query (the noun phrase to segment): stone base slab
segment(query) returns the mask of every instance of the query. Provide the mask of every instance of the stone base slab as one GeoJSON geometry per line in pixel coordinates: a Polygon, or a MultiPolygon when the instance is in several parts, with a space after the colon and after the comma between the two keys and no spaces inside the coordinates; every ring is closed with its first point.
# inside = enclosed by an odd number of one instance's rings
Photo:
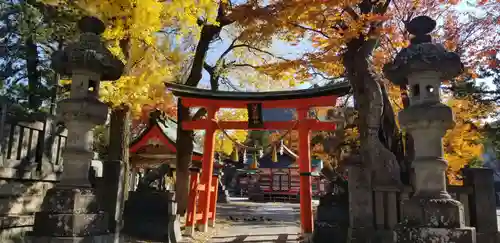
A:
{"type": "Polygon", "coordinates": [[[26,237],[23,243],[119,243],[121,242],[120,238],[118,234],[109,234],[107,235],[94,236],[82,237],[47,237],[43,236],[43,237],[32,236],[26,237]]]}
{"type": "Polygon", "coordinates": [[[500,241],[500,232],[484,233],[480,233],[478,232],[476,233],[477,237],[477,242],[480,243],[499,243],[500,241]]]}
{"type": "Polygon", "coordinates": [[[42,212],[35,214],[35,218],[34,233],[38,235],[44,235],[50,231],[51,236],[67,236],[76,235],[80,236],[93,235],[100,235],[107,232],[108,215],[104,212],[101,212],[93,214],[53,214],[42,212]]]}
{"type": "Polygon", "coordinates": [[[69,187],[57,186],[48,190],[43,201],[42,207],[42,211],[46,212],[55,213],[69,213],[71,214],[76,212],[81,214],[92,213],[98,212],[102,210],[97,199],[96,193],[94,189],[90,188],[81,188],[69,187]]]}
{"type": "Polygon", "coordinates": [[[395,231],[395,235],[396,243],[425,243],[434,242],[439,243],[444,242],[463,243],[483,243],[476,240],[476,233],[475,228],[471,227],[455,228],[426,228],[428,227],[415,228],[405,227],[401,226],[400,228],[395,231]]]}
{"type": "Polygon", "coordinates": [[[47,192],[40,212],[35,213],[33,230],[28,236],[43,239],[61,239],[61,241],[47,241],[50,242],[87,242],[86,239],[94,239],[94,236],[99,237],[95,239],[100,239],[102,235],[109,235],[108,226],[108,222],[109,216],[107,212],[102,211],[95,190],[91,188],[87,188],[63,187],[59,185],[47,191],[47,192]],[[82,239],[79,241],[66,241],[69,239],[82,239]]]}
{"type": "Polygon", "coordinates": [[[405,217],[406,225],[417,227],[442,228],[460,228],[465,227],[464,212],[463,206],[459,201],[452,199],[420,199],[415,197],[411,199],[404,201],[402,205],[403,213],[405,217]]]}
{"type": "Polygon", "coordinates": [[[128,200],[125,202],[124,221],[124,227],[122,232],[130,236],[140,239],[173,243],[179,242],[182,237],[179,220],[178,216],[174,213],[177,211],[176,204],[174,200],[174,194],[170,192],[162,192],[139,191],[130,193],[128,200]]]}

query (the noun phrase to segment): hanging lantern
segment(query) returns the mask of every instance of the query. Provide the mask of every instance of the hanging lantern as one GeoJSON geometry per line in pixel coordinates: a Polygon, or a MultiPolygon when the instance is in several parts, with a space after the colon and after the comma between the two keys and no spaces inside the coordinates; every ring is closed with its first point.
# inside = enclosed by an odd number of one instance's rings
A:
{"type": "Polygon", "coordinates": [[[238,147],[236,144],[233,146],[233,150],[231,156],[232,161],[237,162],[239,162],[239,154],[238,147]]]}
{"type": "Polygon", "coordinates": [[[274,145],[272,151],[272,162],[276,163],[277,162],[278,162],[277,150],[276,145],[274,145]]]}
{"type": "Polygon", "coordinates": [[[243,163],[246,163],[247,161],[247,156],[246,149],[243,150],[243,156],[242,154],[243,158],[243,163]]]}
{"type": "Polygon", "coordinates": [[[262,147],[260,150],[259,148],[259,158],[262,158],[264,155],[264,151],[262,147]]]}
{"type": "Polygon", "coordinates": [[[283,140],[280,140],[280,152],[279,150],[280,155],[283,155],[284,151],[284,144],[283,140]]]}
{"type": "Polygon", "coordinates": [[[253,160],[251,166],[250,164],[250,169],[257,169],[258,167],[258,161],[257,154],[255,151],[253,154],[253,160]]]}

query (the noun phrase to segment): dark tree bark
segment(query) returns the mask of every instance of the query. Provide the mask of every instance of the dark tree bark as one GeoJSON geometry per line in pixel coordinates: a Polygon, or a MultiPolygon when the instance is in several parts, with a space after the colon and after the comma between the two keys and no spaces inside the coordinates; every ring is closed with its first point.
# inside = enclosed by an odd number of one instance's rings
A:
{"type": "MultiPolygon", "coordinates": [[[[414,142],[412,137],[410,133],[406,132],[404,138],[403,136],[402,141],[405,146],[404,150],[404,154],[402,170],[402,179],[403,183],[408,184],[413,184],[412,182],[413,174],[413,170],[411,166],[411,162],[413,161],[415,157],[414,142]]],[[[404,86],[400,86],[402,103],[404,108],[409,107],[409,101],[408,90],[407,86],[402,85],[404,86]]]]}
{"type": "Polygon", "coordinates": [[[184,107],[181,103],[181,98],[178,101],[178,118],[177,139],[176,143],[178,148],[176,158],[177,158],[176,165],[176,184],[175,182],[176,199],[178,203],[177,212],[178,214],[183,215],[185,214],[187,208],[187,204],[189,188],[189,167],[191,166],[192,162],[193,141],[194,137],[193,131],[185,130],[182,129],[182,121],[188,121],[190,118],[190,113],[189,108],[184,107]]]}
{"type": "Polygon", "coordinates": [[[129,161],[129,150],[128,150],[130,138],[130,125],[131,121],[130,112],[129,108],[125,106],[120,106],[112,110],[110,117],[110,122],[109,137],[114,139],[110,139],[108,150],[109,151],[108,156],[108,160],[120,160],[128,165],[129,161]]]}
{"type": "Polygon", "coordinates": [[[130,127],[130,112],[127,106],[121,106],[113,109],[111,113],[110,120],[109,137],[111,137],[108,148],[108,161],[105,161],[103,165],[103,172],[105,180],[104,187],[105,187],[104,200],[107,210],[110,214],[110,228],[113,232],[121,230],[121,219],[124,206],[124,202],[127,197],[128,191],[128,185],[129,155],[130,127]]]}
{"type": "MultiPolygon", "coordinates": [[[[392,108],[384,88],[370,68],[368,59],[375,46],[376,40],[365,40],[363,35],[349,42],[347,46],[347,50],[343,57],[343,62],[346,69],[347,76],[352,86],[354,98],[356,102],[355,106],[358,112],[358,119],[357,123],[360,134],[361,155],[365,166],[371,169],[373,175],[371,182],[378,185],[392,185],[400,183],[400,167],[396,155],[391,150],[400,147],[395,145],[399,137],[392,108]]],[[[400,149],[396,149],[396,154],[400,149]]]]}
{"type": "Polygon", "coordinates": [[[27,38],[25,43],[26,55],[28,86],[28,107],[33,110],[37,110],[41,104],[41,98],[39,94],[40,78],[40,72],[37,70],[39,62],[37,46],[34,40],[33,35],[27,38]]]}
{"type": "MultiPolygon", "coordinates": [[[[176,180],[176,197],[178,204],[177,213],[181,215],[185,214],[187,207],[187,203],[189,188],[189,168],[192,163],[193,141],[194,136],[192,131],[187,131],[182,128],[182,122],[191,120],[190,109],[183,106],[179,100],[178,109],[178,118],[177,143],[176,180]]],[[[201,30],[200,38],[196,48],[190,73],[184,85],[196,87],[197,86],[202,77],[202,73],[205,63],[206,55],[209,49],[210,44],[220,33],[223,27],[232,23],[232,21],[227,19],[224,12],[225,4],[220,4],[217,19],[220,25],[214,25],[204,24],[201,30]]],[[[199,117],[203,110],[199,110],[193,117],[199,117]]],[[[219,84],[212,84],[212,90],[216,90],[219,84]]]]}

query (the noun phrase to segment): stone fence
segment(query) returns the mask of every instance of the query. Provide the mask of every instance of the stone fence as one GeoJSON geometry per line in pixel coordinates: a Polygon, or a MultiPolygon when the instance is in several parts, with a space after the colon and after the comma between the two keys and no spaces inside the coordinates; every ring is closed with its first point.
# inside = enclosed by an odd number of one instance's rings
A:
{"type": "MultiPolygon", "coordinates": [[[[464,207],[465,225],[476,228],[478,242],[493,243],[498,241],[498,231],[495,200],[494,194],[493,175],[491,169],[477,168],[464,169],[464,182],[462,186],[452,185],[448,185],[447,189],[451,196],[462,203],[464,207]]],[[[374,209],[374,227],[379,237],[383,238],[392,237],[393,233],[399,222],[403,221],[401,207],[402,202],[411,196],[413,190],[410,186],[402,187],[373,187],[374,209]]]]}
{"type": "Polygon", "coordinates": [[[14,242],[22,238],[24,233],[32,229],[34,218],[34,213],[39,211],[46,191],[54,185],[62,168],[61,154],[66,141],[66,132],[64,128],[55,124],[52,119],[45,118],[28,120],[10,116],[6,112],[2,112],[0,123],[0,242],[14,242]]]}

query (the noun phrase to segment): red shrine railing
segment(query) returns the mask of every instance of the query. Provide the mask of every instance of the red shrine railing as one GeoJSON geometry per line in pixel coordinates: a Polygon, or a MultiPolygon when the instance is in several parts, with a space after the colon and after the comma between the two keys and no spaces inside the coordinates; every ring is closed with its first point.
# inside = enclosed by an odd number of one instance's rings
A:
{"type": "MultiPolygon", "coordinates": [[[[198,197],[199,193],[203,192],[207,189],[204,184],[200,184],[200,170],[197,168],[190,168],[191,171],[190,176],[188,207],[191,210],[188,210],[186,220],[185,231],[188,235],[192,235],[194,232],[194,227],[196,222],[203,219],[204,212],[200,209],[202,209],[199,204],[198,197]]],[[[218,175],[213,175],[210,190],[210,206],[208,214],[208,219],[211,226],[215,225],[216,206],[218,191],[218,175]]]]}

